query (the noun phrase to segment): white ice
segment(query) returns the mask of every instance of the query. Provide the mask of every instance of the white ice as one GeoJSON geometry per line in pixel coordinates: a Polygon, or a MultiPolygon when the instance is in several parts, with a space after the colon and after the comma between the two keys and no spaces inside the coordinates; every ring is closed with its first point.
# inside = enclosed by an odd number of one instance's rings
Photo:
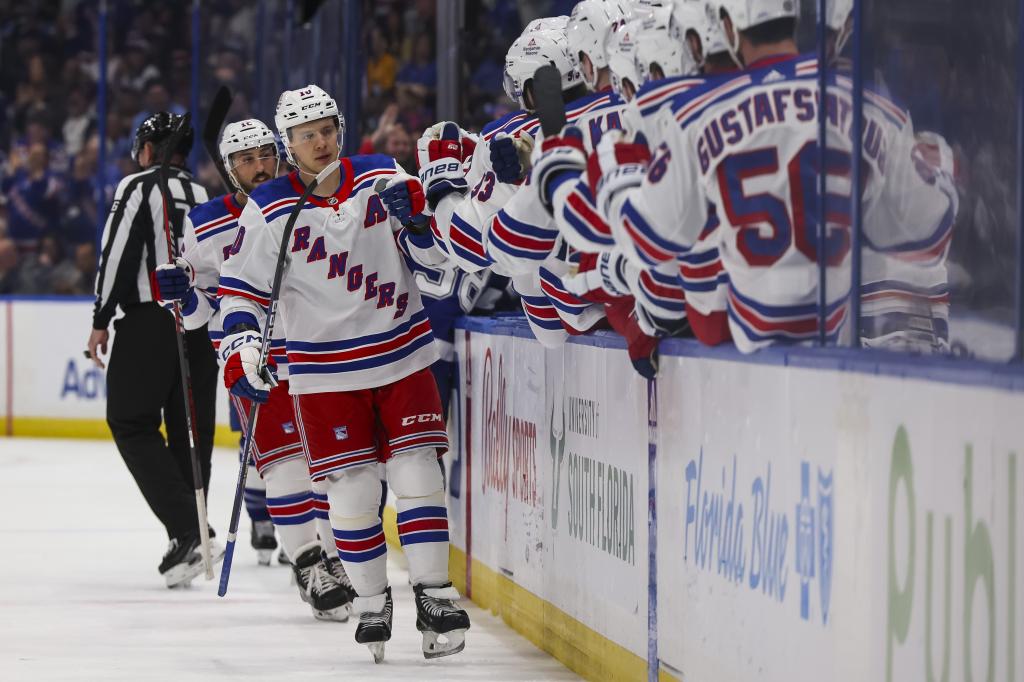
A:
{"type": "MultiPolygon", "coordinates": [[[[472,621],[463,653],[431,661],[423,660],[406,573],[393,563],[389,571],[395,599],[394,633],[382,665],[374,665],[367,649],[353,641],[354,619],[345,624],[316,621],[289,581],[290,569],[282,566],[260,567],[248,542],[248,520],[244,518],[227,598],[216,597],[216,581],[196,580],[190,590],[167,590],[156,568],[166,547],[165,533],[148,509],[111,441],[0,439],[0,672],[0,680],[133,680],[273,680],[278,682],[321,679],[344,680],[561,680],[578,678],[489,613],[464,600],[472,621]]],[[[209,515],[221,538],[225,536],[236,473],[237,454],[219,449],[214,456],[209,515]]]]}

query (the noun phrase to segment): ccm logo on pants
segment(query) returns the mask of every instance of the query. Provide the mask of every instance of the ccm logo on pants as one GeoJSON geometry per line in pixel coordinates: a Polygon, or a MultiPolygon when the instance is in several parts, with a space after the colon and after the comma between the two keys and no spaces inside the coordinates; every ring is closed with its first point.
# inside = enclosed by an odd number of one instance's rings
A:
{"type": "Polygon", "coordinates": [[[428,423],[436,421],[436,422],[443,423],[443,419],[441,414],[427,413],[429,414],[413,415],[415,416],[404,417],[401,422],[401,426],[408,426],[417,423],[428,423]]]}

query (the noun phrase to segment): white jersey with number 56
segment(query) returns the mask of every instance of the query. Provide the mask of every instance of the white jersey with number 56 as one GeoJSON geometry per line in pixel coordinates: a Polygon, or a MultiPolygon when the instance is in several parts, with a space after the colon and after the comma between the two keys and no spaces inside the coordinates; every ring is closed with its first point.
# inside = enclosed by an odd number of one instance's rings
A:
{"type": "MultiPolygon", "coordinates": [[[[707,223],[709,206],[718,212],[720,255],[729,279],[728,306],[729,326],[737,346],[745,353],[769,344],[812,341],[818,337],[819,242],[818,237],[818,62],[811,56],[785,56],[763,60],[736,74],[709,79],[660,111],[658,124],[666,128],[642,184],[601,199],[617,243],[632,260],[646,266],[673,259],[695,245],[707,223]]],[[[913,127],[905,112],[878,96],[866,91],[862,166],[865,239],[875,248],[906,250],[933,248],[932,241],[946,237],[958,200],[950,182],[929,182],[918,173],[912,160],[913,127]]],[[[826,95],[827,141],[824,171],[827,177],[825,242],[826,284],[825,337],[834,342],[844,330],[848,315],[850,237],[852,95],[842,81],[830,73],[826,95]]]]}

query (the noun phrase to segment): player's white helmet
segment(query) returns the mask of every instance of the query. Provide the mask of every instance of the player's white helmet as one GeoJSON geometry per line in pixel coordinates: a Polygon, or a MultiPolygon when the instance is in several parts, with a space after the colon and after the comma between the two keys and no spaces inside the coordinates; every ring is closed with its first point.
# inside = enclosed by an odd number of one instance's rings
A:
{"type": "Polygon", "coordinates": [[[524,29],[523,34],[548,31],[565,31],[569,21],[569,15],[561,15],[553,17],[543,17],[532,20],[524,29]]]}
{"type": "Polygon", "coordinates": [[[554,65],[562,76],[562,91],[570,89],[582,83],[582,77],[575,61],[569,53],[564,33],[559,31],[540,31],[521,35],[510,47],[506,57],[504,80],[504,89],[509,98],[518,102],[521,108],[527,109],[524,93],[527,82],[531,80],[537,69],[546,65],[554,65]]]}
{"type": "Polygon", "coordinates": [[[275,125],[285,149],[288,160],[292,165],[297,165],[292,154],[288,130],[300,124],[325,118],[334,118],[337,124],[339,149],[344,143],[345,121],[339,110],[335,100],[317,85],[311,84],[296,90],[286,90],[279,98],[275,114],[275,125]]]}
{"type": "Polygon", "coordinates": [[[852,32],[852,27],[848,21],[853,11],[853,0],[827,0],[826,5],[826,13],[825,22],[827,27],[835,33],[835,45],[833,49],[834,56],[838,56],[842,51],[852,32]]]}
{"type": "Polygon", "coordinates": [[[687,2],[655,9],[650,15],[640,21],[640,25],[635,39],[637,44],[635,56],[637,73],[641,84],[653,80],[652,67],[656,64],[661,72],[660,77],[668,78],[695,74],[700,67],[685,40],[686,31],[694,30],[694,14],[697,10],[695,4],[687,2]]]}
{"type": "Polygon", "coordinates": [[[590,77],[583,75],[587,85],[591,90],[596,89],[598,70],[608,66],[607,57],[605,51],[608,35],[626,22],[626,13],[617,0],[582,0],[573,8],[566,31],[570,52],[574,59],[580,62],[581,72],[585,72],[580,55],[587,55],[593,67],[590,77]]]}
{"type": "Polygon", "coordinates": [[[608,42],[606,49],[611,81],[613,90],[628,102],[642,83],[638,70],[636,58],[639,36],[641,35],[643,20],[635,20],[629,22],[619,29],[608,36],[608,42]],[[627,81],[632,91],[626,89],[627,81]]]}
{"type": "Polygon", "coordinates": [[[716,0],[719,18],[723,12],[728,14],[733,26],[733,37],[731,45],[723,26],[722,32],[726,39],[728,50],[736,62],[741,65],[739,57],[739,50],[740,32],[745,31],[753,27],[776,20],[786,18],[797,18],[799,14],[799,2],[795,0],[716,0]]]}
{"type": "Polygon", "coordinates": [[[226,171],[236,188],[240,191],[245,191],[236,176],[230,158],[232,154],[251,149],[257,149],[266,145],[274,145],[274,156],[278,156],[276,141],[273,133],[263,122],[257,119],[247,119],[229,124],[224,128],[219,145],[219,152],[226,171]]]}
{"type": "Polygon", "coordinates": [[[728,53],[729,49],[722,26],[719,14],[718,4],[712,0],[682,0],[677,3],[682,11],[678,15],[682,23],[691,22],[686,28],[686,35],[691,30],[695,32],[701,42],[701,55],[697,58],[698,66],[702,66],[710,55],[728,53]]]}

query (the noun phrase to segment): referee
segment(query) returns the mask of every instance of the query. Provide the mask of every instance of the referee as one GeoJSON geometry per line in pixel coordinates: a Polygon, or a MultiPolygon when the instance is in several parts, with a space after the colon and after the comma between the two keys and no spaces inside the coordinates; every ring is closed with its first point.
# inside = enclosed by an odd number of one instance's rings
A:
{"type": "MultiPolygon", "coordinates": [[[[106,418],[118,449],[149,506],[166,529],[170,542],[159,568],[169,588],[188,581],[201,571],[199,528],[173,316],[155,301],[150,288],[150,273],[167,260],[163,202],[159,182],[161,152],[182,117],[166,112],[157,112],[141,123],[133,141],[132,157],[142,170],[121,180],[103,232],[92,329],[87,352],[97,367],[104,368],[99,352],[107,354],[108,328],[118,306],[125,315],[114,322],[116,334],[109,360],[106,418]],[[160,431],[161,421],[166,426],[166,441],[160,431]]],[[[215,419],[215,401],[218,363],[205,326],[186,333],[198,433],[197,447],[202,471],[204,489],[208,488],[215,419]]],[[[206,190],[194,181],[184,164],[194,139],[191,127],[172,152],[168,174],[168,212],[173,233],[180,246],[185,215],[193,206],[208,200],[206,190]]]]}

